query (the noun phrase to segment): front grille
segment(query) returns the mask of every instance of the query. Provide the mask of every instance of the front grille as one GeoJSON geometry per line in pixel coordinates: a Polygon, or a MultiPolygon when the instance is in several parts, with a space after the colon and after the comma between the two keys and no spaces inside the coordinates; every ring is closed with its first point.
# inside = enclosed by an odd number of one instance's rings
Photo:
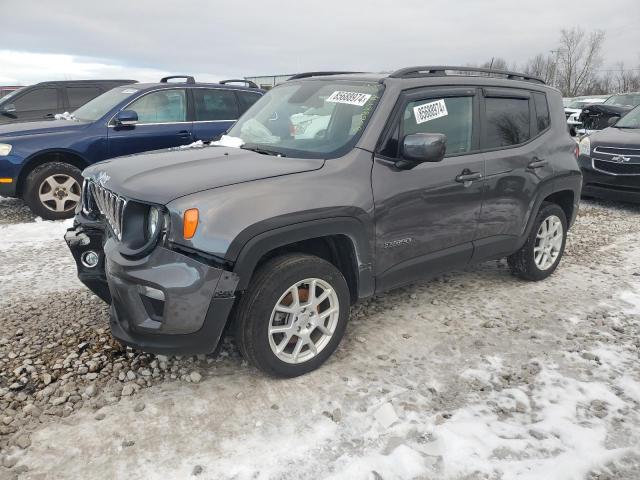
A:
{"type": "Polygon", "coordinates": [[[640,157],[640,149],[626,148],[613,147],[603,146],[598,146],[594,148],[594,153],[596,153],[608,156],[623,156],[640,157]]]}
{"type": "Polygon", "coordinates": [[[128,201],[122,197],[99,185],[92,181],[87,181],[86,186],[86,195],[87,207],[90,207],[92,203],[104,217],[118,239],[122,240],[122,231],[124,212],[128,201]]]}
{"type": "Polygon", "coordinates": [[[594,169],[608,173],[616,175],[640,175],[640,163],[621,163],[615,162],[596,159],[593,159],[593,165],[594,169]]]}

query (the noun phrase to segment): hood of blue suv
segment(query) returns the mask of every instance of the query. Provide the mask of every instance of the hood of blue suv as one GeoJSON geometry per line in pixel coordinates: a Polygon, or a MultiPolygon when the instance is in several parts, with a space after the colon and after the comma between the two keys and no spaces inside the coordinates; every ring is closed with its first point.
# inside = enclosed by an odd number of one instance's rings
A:
{"type": "Polygon", "coordinates": [[[97,163],[87,168],[83,173],[85,177],[93,180],[110,190],[125,197],[151,203],[166,204],[175,199],[187,195],[210,189],[251,181],[321,169],[325,161],[321,159],[305,159],[273,156],[246,150],[224,147],[205,147],[201,148],[163,150],[116,158],[97,163]]]}
{"type": "Polygon", "coordinates": [[[48,121],[17,123],[0,125],[0,137],[15,137],[31,135],[54,133],[59,133],[76,131],[84,128],[90,123],[71,120],[46,120],[48,121]]]}

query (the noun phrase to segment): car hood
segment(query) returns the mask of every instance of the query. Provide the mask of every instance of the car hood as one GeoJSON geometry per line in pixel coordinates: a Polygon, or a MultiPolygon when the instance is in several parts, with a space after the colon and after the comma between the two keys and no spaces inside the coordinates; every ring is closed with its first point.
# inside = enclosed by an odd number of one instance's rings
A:
{"type": "Polygon", "coordinates": [[[68,120],[49,120],[47,121],[16,123],[0,125],[0,137],[15,137],[38,134],[57,133],[70,132],[80,130],[86,127],[90,123],[68,120]]]}
{"type": "Polygon", "coordinates": [[[592,134],[590,137],[592,148],[597,145],[624,148],[640,149],[640,129],[628,129],[612,127],[610,127],[592,134]]]}
{"type": "Polygon", "coordinates": [[[150,152],[107,160],[90,166],[83,172],[84,176],[127,198],[153,203],[164,204],[183,196],[211,189],[251,181],[320,169],[325,164],[323,159],[313,159],[287,158],[261,154],[246,150],[226,147],[205,147],[203,148],[175,149],[150,152]]]}

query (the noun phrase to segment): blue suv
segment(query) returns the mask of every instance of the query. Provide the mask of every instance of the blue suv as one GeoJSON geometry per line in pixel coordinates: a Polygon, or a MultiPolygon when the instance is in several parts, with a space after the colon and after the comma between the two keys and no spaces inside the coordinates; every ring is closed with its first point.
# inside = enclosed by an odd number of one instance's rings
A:
{"type": "Polygon", "coordinates": [[[73,112],[53,121],[23,123],[0,126],[0,196],[21,197],[35,214],[47,219],[71,218],[80,199],[82,178],[81,171],[90,164],[110,158],[189,144],[199,140],[206,142],[218,139],[248,108],[264,94],[254,83],[243,80],[226,80],[216,84],[198,83],[190,76],[163,77],[159,83],[126,85],[109,90],[73,112]],[[231,85],[241,82],[249,86],[231,85]],[[183,78],[183,82],[168,81],[183,78]]]}

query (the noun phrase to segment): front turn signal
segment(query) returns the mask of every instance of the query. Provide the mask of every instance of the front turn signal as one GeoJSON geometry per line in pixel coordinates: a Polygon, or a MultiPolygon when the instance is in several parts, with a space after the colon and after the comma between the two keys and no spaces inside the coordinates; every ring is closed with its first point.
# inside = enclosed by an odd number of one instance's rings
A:
{"type": "Polygon", "coordinates": [[[193,238],[197,229],[198,223],[199,214],[198,209],[194,208],[185,211],[183,217],[183,233],[184,239],[189,239],[193,238]]]}

